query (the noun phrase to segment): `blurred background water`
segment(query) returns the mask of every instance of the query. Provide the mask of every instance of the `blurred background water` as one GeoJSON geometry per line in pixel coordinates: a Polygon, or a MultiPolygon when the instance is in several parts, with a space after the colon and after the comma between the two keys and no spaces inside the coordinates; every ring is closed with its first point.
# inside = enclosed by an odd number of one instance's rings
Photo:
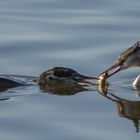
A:
{"type": "MultiPolygon", "coordinates": [[[[83,74],[96,76],[113,63],[116,58],[120,53],[140,39],[140,2],[137,0],[113,0],[54,0],[0,0],[0,74],[11,74],[37,76],[48,68],[56,66],[61,66],[70,67],[78,71],[83,74]]],[[[46,140],[44,139],[53,140],[70,140],[74,139],[83,140],[103,140],[116,140],[119,138],[124,138],[128,140],[135,140],[139,138],[139,133],[135,133],[135,129],[132,122],[117,115],[116,109],[116,105],[99,94],[96,90],[84,92],[71,96],[57,96],[41,92],[38,87],[34,86],[8,90],[7,92],[1,94],[0,98],[10,96],[10,100],[4,100],[0,101],[0,139],[5,140],[21,140],[25,139],[36,140],[46,140]]],[[[139,73],[139,69],[133,69],[122,72],[109,79],[115,94],[129,99],[140,100],[136,95],[136,91],[132,89],[131,84],[133,80],[139,73]]]]}

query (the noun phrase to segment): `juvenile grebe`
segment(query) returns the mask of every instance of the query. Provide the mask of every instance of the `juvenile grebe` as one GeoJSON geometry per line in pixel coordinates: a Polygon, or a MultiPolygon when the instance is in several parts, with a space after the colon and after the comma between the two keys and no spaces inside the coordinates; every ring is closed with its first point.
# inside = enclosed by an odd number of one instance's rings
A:
{"type": "MultiPolygon", "coordinates": [[[[57,86],[62,83],[70,84],[74,83],[78,83],[79,82],[88,84],[93,85],[95,85],[91,82],[85,80],[99,79],[95,77],[91,77],[85,76],[81,74],[70,68],[60,67],[55,67],[53,68],[48,70],[44,72],[37,78],[33,77],[35,78],[31,81],[37,82],[37,83],[39,86],[46,85],[50,82],[52,83],[52,82],[56,83],[53,85],[57,84],[57,86]]],[[[4,91],[10,88],[14,88],[15,87],[28,85],[28,83],[26,84],[27,83],[11,78],[11,80],[9,76],[5,78],[3,74],[1,78],[0,76],[0,92],[4,91]]],[[[74,85],[69,85],[72,86],[74,85]]]]}
{"type": "Polygon", "coordinates": [[[86,83],[91,83],[85,80],[99,79],[95,77],[89,77],[81,74],[74,70],[70,68],[60,67],[55,67],[53,68],[48,70],[42,73],[37,79],[37,81],[38,85],[42,85],[46,84],[50,81],[57,81],[55,82],[60,81],[70,83],[75,83],[79,82],[86,83]]]}

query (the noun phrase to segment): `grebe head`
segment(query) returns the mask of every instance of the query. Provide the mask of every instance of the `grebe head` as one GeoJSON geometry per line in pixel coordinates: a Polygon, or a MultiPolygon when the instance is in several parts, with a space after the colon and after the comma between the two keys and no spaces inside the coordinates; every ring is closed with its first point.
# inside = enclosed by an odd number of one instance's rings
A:
{"type": "Polygon", "coordinates": [[[51,81],[55,81],[55,82],[59,81],[66,82],[74,82],[72,83],[79,82],[86,82],[86,78],[87,80],[90,79],[99,79],[95,77],[91,77],[85,76],[70,68],[60,67],[55,67],[53,68],[48,70],[42,73],[38,79],[37,78],[37,83],[40,85],[46,84],[51,81]]]}
{"type": "Polygon", "coordinates": [[[125,51],[119,55],[119,56],[113,65],[106,70],[100,74],[100,76],[105,73],[107,74],[107,77],[109,77],[118,72],[122,70],[127,69],[131,67],[140,67],[140,42],[138,42],[140,41],[136,42],[133,46],[129,48],[125,51]]]}

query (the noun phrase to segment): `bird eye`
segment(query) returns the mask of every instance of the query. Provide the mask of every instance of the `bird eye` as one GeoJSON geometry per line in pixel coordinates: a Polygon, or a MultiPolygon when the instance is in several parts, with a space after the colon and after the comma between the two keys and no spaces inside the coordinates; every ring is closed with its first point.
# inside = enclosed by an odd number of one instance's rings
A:
{"type": "Polygon", "coordinates": [[[50,75],[49,80],[53,80],[53,76],[52,78],[50,75]]]}

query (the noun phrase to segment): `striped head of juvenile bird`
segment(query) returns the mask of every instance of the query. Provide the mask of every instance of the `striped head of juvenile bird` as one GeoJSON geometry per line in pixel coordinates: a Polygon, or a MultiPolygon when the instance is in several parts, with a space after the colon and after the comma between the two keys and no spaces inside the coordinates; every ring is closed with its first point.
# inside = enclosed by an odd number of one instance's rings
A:
{"type": "Polygon", "coordinates": [[[77,82],[84,83],[91,83],[86,80],[90,80],[97,79],[95,80],[99,79],[95,77],[89,77],[81,74],[74,70],[70,68],[60,67],[55,67],[50,69],[49,69],[41,74],[37,79],[38,86],[39,85],[44,85],[49,84],[47,83],[52,81],[56,82],[60,82],[75,83],[79,83],[77,82]]]}

